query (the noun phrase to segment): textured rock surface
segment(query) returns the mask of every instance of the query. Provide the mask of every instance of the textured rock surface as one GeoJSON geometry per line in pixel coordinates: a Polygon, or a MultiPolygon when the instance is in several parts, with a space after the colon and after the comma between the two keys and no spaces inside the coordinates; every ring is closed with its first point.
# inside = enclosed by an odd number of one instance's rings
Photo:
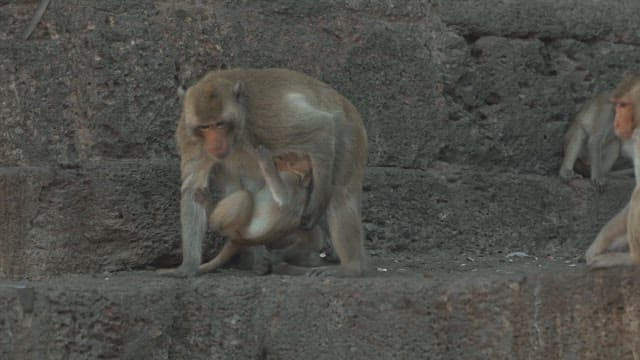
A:
{"type": "Polygon", "coordinates": [[[226,272],[190,280],[168,280],[143,272],[110,276],[63,276],[46,282],[10,287],[5,284],[0,287],[1,326],[11,331],[0,339],[0,357],[8,359],[318,359],[424,359],[631,359],[637,353],[640,309],[637,305],[640,289],[635,285],[640,274],[637,270],[587,273],[583,268],[552,267],[538,268],[533,276],[517,268],[504,275],[488,271],[433,277],[397,275],[353,280],[267,277],[257,278],[226,272]],[[612,282],[620,286],[607,287],[612,282]]]}
{"type": "Polygon", "coordinates": [[[640,70],[640,23],[628,19],[640,16],[640,3],[567,0],[356,1],[296,0],[256,1],[53,1],[29,41],[20,40],[38,1],[0,1],[0,243],[0,333],[0,358],[344,358],[504,358],[621,359],[638,357],[640,287],[635,270],[587,272],[579,258],[604,222],[623,206],[633,186],[633,179],[613,179],[604,194],[597,194],[585,179],[566,184],[555,177],[562,155],[562,136],[572,115],[585,99],[616,84],[624,73],[640,70]],[[363,203],[367,245],[377,277],[355,281],[266,277],[230,271],[189,281],[158,278],[146,272],[111,273],[170,266],[179,262],[178,163],[173,134],[180,106],[175,89],[181,84],[191,84],[208,70],[222,67],[288,67],[324,80],[348,96],[364,115],[370,143],[369,164],[363,203]],[[29,281],[36,297],[29,312],[29,290],[11,288],[9,280],[29,281]]]}

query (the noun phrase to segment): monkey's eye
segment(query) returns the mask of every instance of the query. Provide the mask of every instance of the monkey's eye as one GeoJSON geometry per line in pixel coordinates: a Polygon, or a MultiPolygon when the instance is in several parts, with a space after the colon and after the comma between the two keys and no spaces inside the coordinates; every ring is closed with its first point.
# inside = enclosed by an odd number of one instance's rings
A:
{"type": "Polygon", "coordinates": [[[216,122],[214,125],[216,129],[224,129],[228,127],[228,123],[224,121],[218,121],[220,122],[216,122]]]}
{"type": "Polygon", "coordinates": [[[201,131],[205,131],[209,130],[214,126],[210,125],[199,125],[198,127],[197,125],[197,130],[201,131]]]}
{"type": "Polygon", "coordinates": [[[621,101],[617,103],[617,107],[618,106],[621,108],[625,108],[629,106],[630,104],[631,103],[621,101]]]}

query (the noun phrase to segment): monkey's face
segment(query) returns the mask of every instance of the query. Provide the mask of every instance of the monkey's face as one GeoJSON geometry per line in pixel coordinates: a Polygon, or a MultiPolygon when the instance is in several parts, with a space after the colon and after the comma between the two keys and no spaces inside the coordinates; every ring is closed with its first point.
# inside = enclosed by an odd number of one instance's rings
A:
{"type": "Polygon", "coordinates": [[[629,139],[631,136],[635,127],[634,124],[634,116],[633,105],[632,101],[628,98],[623,98],[619,99],[612,99],[615,105],[615,111],[616,113],[614,123],[614,127],[616,135],[622,139],[625,140],[629,139]]]}
{"type": "Polygon", "coordinates": [[[186,125],[191,135],[201,142],[207,153],[216,159],[223,159],[231,153],[243,130],[246,113],[241,100],[242,84],[238,82],[234,84],[228,81],[218,79],[216,82],[206,78],[200,82],[188,89],[184,99],[184,110],[186,125]]]}

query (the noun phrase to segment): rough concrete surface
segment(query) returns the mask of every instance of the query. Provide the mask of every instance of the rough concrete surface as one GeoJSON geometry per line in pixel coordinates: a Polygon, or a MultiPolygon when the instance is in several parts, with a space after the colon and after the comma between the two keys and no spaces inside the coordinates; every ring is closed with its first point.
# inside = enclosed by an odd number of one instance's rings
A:
{"type": "MultiPolygon", "coordinates": [[[[614,86],[626,74],[640,69],[640,14],[640,2],[585,0],[330,1],[326,0],[184,1],[53,0],[29,40],[21,39],[39,1],[0,0],[0,228],[0,359],[639,359],[640,351],[640,287],[637,269],[586,270],[581,256],[602,225],[625,204],[634,185],[633,178],[611,179],[604,193],[597,193],[586,179],[562,183],[556,175],[562,156],[562,137],[573,114],[586,98],[614,86]],[[191,84],[209,70],[230,67],[287,67],[324,80],[346,95],[362,111],[369,139],[369,167],[365,181],[363,211],[372,274],[362,279],[325,279],[255,275],[248,271],[231,269],[189,280],[159,278],[151,270],[180,263],[178,158],[173,133],[180,109],[176,87],[191,84]]],[[[222,240],[213,233],[205,254],[211,257],[222,240]]]]}

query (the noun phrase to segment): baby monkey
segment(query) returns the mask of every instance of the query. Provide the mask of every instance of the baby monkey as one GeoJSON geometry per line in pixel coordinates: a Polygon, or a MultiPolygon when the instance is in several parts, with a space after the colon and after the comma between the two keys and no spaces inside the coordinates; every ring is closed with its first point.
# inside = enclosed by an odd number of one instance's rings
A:
{"type": "MultiPolygon", "coordinates": [[[[254,193],[244,190],[238,190],[219,201],[209,218],[210,226],[229,238],[219,254],[212,260],[198,267],[200,273],[208,272],[216,269],[228,262],[242,247],[264,245],[269,249],[285,249],[280,252],[274,251],[276,255],[282,257],[274,261],[286,261],[302,263],[306,266],[321,266],[323,261],[314,251],[319,252],[324,245],[322,230],[317,226],[310,230],[303,230],[300,225],[305,207],[308,201],[312,185],[312,165],[309,156],[291,152],[274,156],[265,146],[259,146],[255,151],[257,161],[265,181],[265,187],[254,193]]],[[[307,272],[294,266],[281,265],[280,272],[291,274],[299,274],[307,272]]]]}

